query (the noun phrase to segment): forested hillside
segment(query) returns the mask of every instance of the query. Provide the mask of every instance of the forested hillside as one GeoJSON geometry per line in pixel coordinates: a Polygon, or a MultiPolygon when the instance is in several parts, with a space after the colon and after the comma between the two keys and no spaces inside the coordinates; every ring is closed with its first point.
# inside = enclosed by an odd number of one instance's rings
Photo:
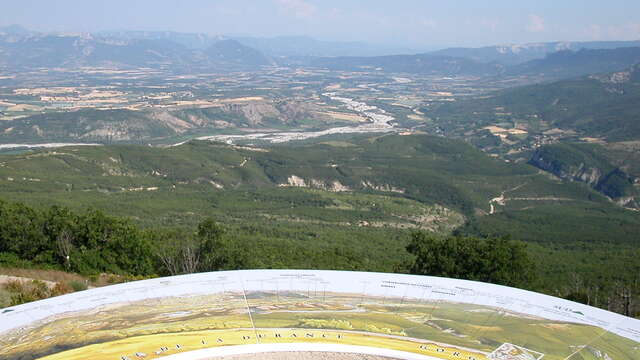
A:
{"type": "MultiPolygon", "coordinates": [[[[71,147],[0,156],[0,198],[27,203],[31,211],[21,205],[3,204],[7,211],[17,211],[20,219],[36,216],[35,243],[57,242],[60,236],[47,231],[54,205],[71,208],[70,222],[83,229],[90,224],[113,224],[118,230],[107,234],[142,239],[137,251],[182,239],[197,239],[198,226],[210,218],[221,224],[229,244],[229,264],[248,267],[351,269],[378,271],[401,271],[412,258],[406,249],[412,231],[422,231],[441,236],[453,234],[491,238],[507,236],[529,242],[528,253],[535,258],[537,279],[531,287],[560,296],[598,294],[597,306],[618,306],[614,294],[618,286],[632,286],[636,272],[628,272],[640,258],[636,252],[640,220],[635,212],[620,208],[586,184],[550,178],[531,165],[510,163],[491,157],[463,142],[425,135],[365,137],[316,143],[262,147],[246,147],[198,141],[174,147],[115,146],[71,147]]],[[[129,263],[90,261],[95,243],[105,233],[98,229],[90,235],[74,230],[74,238],[91,245],[84,245],[90,266],[75,271],[158,272],[158,261],[129,263]]],[[[57,266],[66,266],[54,248],[36,253],[58,261],[57,266]]],[[[136,253],[115,243],[105,251],[136,253]]],[[[40,262],[35,253],[23,258],[40,262]]],[[[7,248],[9,253],[20,253],[20,249],[7,248]]],[[[30,224],[26,221],[6,223],[30,224]]]]}
{"type": "Polygon", "coordinates": [[[534,85],[510,89],[472,98],[464,98],[452,103],[434,104],[434,107],[424,109],[430,117],[437,119],[440,125],[447,131],[454,131],[458,128],[468,128],[481,129],[487,126],[511,123],[513,127],[523,130],[531,136],[555,129],[574,132],[574,136],[603,138],[609,141],[633,140],[640,137],[640,122],[637,117],[640,112],[640,64],[623,71],[601,75],[595,75],[547,84],[534,85]]]}

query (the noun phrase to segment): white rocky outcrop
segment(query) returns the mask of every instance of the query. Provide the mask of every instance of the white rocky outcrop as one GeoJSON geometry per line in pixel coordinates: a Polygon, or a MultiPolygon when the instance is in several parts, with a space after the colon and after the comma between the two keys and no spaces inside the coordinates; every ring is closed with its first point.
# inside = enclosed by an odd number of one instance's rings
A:
{"type": "Polygon", "coordinates": [[[292,175],[287,178],[287,183],[278,185],[281,187],[295,187],[312,188],[335,192],[343,192],[350,191],[352,189],[336,180],[332,181],[325,181],[317,179],[312,179],[306,180],[296,175],[292,175]]]}
{"type": "Polygon", "coordinates": [[[367,180],[362,180],[361,184],[364,188],[371,189],[384,192],[392,192],[397,193],[404,194],[407,190],[399,188],[393,186],[389,184],[375,184],[367,180]]]}

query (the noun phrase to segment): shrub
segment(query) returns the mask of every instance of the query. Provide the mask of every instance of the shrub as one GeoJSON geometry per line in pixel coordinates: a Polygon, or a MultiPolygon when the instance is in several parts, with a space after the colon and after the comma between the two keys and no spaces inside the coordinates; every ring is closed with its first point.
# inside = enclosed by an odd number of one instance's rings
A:
{"type": "Polygon", "coordinates": [[[32,280],[30,284],[26,288],[27,291],[31,293],[36,300],[43,299],[49,297],[50,297],[50,290],[46,283],[42,281],[38,280],[32,280]]]}
{"type": "Polygon", "coordinates": [[[34,301],[39,300],[33,296],[33,294],[26,292],[19,292],[21,293],[16,293],[11,295],[11,302],[10,306],[14,306],[34,301]]]}
{"type": "Polygon", "coordinates": [[[11,293],[18,293],[23,291],[24,290],[24,286],[22,282],[18,280],[8,280],[4,285],[4,289],[7,291],[11,293]]]}
{"type": "Polygon", "coordinates": [[[9,293],[6,289],[2,288],[0,288],[0,308],[3,308],[11,306],[11,293],[9,293]]]}
{"type": "Polygon", "coordinates": [[[70,284],[69,285],[75,292],[79,291],[83,291],[87,289],[88,288],[86,283],[85,282],[77,281],[72,281],[68,283],[70,284]]]}
{"type": "Polygon", "coordinates": [[[57,296],[62,295],[73,292],[74,290],[71,286],[63,282],[58,282],[51,290],[51,296],[57,296]]]}
{"type": "Polygon", "coordinates": [[[44,281],[34,280],[30,282],[22,282],[18,280],[13,280],[6,283],[4,287],[10,294],[10,305],[13,306],[46,298],[51,297],[51,291],[44,281]]]}

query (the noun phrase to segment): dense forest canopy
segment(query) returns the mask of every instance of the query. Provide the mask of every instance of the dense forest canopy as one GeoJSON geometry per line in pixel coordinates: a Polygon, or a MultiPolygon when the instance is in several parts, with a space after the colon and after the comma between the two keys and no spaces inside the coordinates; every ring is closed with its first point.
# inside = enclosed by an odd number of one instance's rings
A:
{"type": "MultiPolygon", "coordinates": [[[[58,269],[88,275],[107,273],[143,277],[164,276],[208,271],[250,268],[282,268],[303,266],[310,269],[334,269],[376,271],[389,271],[381,260],[371,262],[363,261],[370,249],[346,245],[327,248],[320,242],[292,243],[290,247],[273,237],[279,229],[244,228],[244,234],[237,229],[230,231],[213,219],[207,217],[194,229],[174,227],[143,228],[129,219],[107,215],[95,208],[79,213],[58,205],[43,209],[33,208],[20,203],[0,201],[0,267],[30,267],[58,269]],[[246,242],[247,231],[260,240],[255,247],[246,242]]],[[[479,238],[459,235],[444,237],[425,232],[398,232],[395,241],[406,244],[405,254],[391,257],[395,260],[394,271],[475,280],[541,291],[632,315],[638,311],[640,262],[637,255],[619,275],[617,269],[590,278],[589,282],[581,280],[591,268],[578,272],[580,268],[573,269],[575,282],[568,284],[559,284],[551,290],[545,281],[548,276],[543,266],[547,263],[536,257],[541,251],[521,241],[500,237],[479,238]]],[[[26,289],[13,289],[17,294],[11,297],[14,304],[63,293],[65,287],[47,290],[41,283],[35,283],[26,289]]],[[[549,259],[550,263],[561,261],[557,259],[549,259]]]]}

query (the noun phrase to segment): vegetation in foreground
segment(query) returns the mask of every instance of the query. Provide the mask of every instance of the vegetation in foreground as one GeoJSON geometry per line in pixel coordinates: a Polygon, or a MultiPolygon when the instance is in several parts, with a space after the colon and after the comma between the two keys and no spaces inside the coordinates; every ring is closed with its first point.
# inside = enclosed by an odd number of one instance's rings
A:
{"type": "MultiPolygon", "coordinates": [[[[396,232],[396,244],[387,239],[377,244],[366,237],[355,241],[361,242],[360,246],[337,246],[329,249],[324,242],[308,242],[301,239],[290,238],[290,246],[264,233],[257,235],[259,241],[251,243],[237,230],[229,231],[211,219],[204,219],[193,231],[183,228],[143,228],[127,219],[109,216],[95,209],[79,215],[66,208],[55,206],[45,210],[38,210],[19,203],[0,202],[0,267],[35,267],[57,269],[80,273],[97,280],[100,274],[111,273],[122,275],[121,280],[219,270],[251,268],[295,268],[409,272],[417,274],[458,278],[489,282],[547,292],[544,269],[536,269],[536,260],[544,249],[534,247],[530,248],[524,242],[495,237],[481,238],[454,236],[446,238],[423,232],[396,232]],[[373,257],[370,253],[383,252],[394,245],[405,249],[390,252],[393,269],[384,264],[390,259],[373,257]]],[[[558,287],[553,294],[631,315],[636,314],[638,310],[635,300],[639,296],[638,278],[640,263],[637,257],[626,264],[627,271],[604,273],[597,278],[589,277],[594,283],[579,282],[558,287]]],[[[83,283],[76,281],[55,283],[52,287],[41,281],[28,282],[10,281],[3,286],[4,305],[13,305],[84,289],[83,283]]],[[[541,264],[556,266],[562,263],[562,259],[552,258],[541,264]]],[[[594,268],[587,266],[580,273],[574,272],[578,278],[594,268]]]]}

